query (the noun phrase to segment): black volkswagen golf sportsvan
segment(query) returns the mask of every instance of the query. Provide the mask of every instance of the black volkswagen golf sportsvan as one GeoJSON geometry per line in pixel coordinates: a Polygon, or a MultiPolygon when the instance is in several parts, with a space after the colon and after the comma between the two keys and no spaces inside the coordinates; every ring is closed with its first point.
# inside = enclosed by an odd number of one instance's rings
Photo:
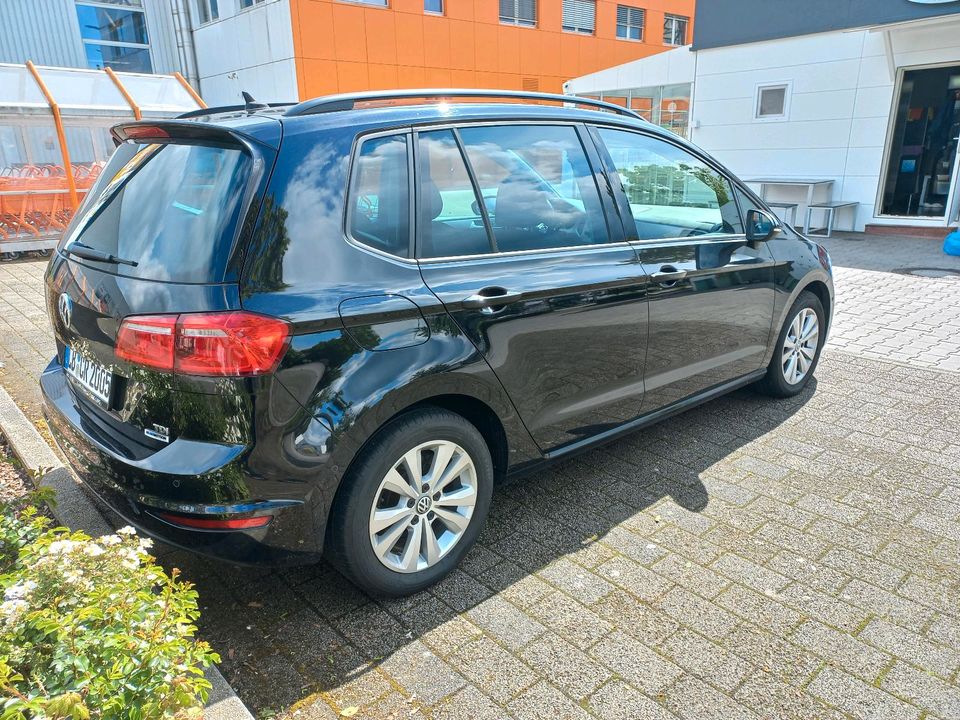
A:
{"type": "Polygon", "coordinates": [[[112,129],[118,148],[69,228],[46,273],[46,295],[58,352],[40,378],[50,429],[81,479],[126,520],[164,541],[236,562],[309,562],[325,554],[356,583],[371,592],[398,596],[424,588],[450,572],[470,548],[484,524],[496,481],[591,447],[748,384],[774,397],[794,396],[812,379],[834,307],[830,262],[826,250],[778,222],[750,190],[702,151],[618,106],[593,100],[520,93],[446,90],[333,96],[281,107],[254,105],[200,111],[169,121],[129,123],[112,129]]]}

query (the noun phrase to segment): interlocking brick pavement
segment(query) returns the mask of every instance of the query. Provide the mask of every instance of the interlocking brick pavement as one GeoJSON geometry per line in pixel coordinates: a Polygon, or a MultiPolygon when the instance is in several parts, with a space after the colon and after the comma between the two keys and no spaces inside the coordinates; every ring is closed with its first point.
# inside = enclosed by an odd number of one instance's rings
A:
{"type": "MultiPolygon", "coordinates": [[[[956,336],[944,330],[958,321],[957,280],[901,276],[890,268],[952,264],[928,242],[897,239],[884,263],[872,256],[881,243],[831,239],[839,296],[835,330],[813,385],[796,399],[777,401],[741,391],[496,491],[488,526],[461,569],[435,587],[412,598],[385,601],[368,598],[325,565],[283,570],[235,568],[167,548],[160,559],[197,582],[204,608],[200,632],[223,654],[223,672],[258,715],[305,719],[334,718],[347,707],[363,718],[771,718],[960,718],[960,445],[956,434],[960,373],[952,371],[956,336]],[[925,324],[910,346],[921,352],[894,354],[903,318],[925,324]],[[858,331],[867,323],[897,331],[871,336],[858,331]]],[[[12,307],[11,294],[39,299],[34,272],[22,264],[0,266],[0,299],[12,307]]],[[[13,331],[0,333],[7,385],[13,364],[28,370],[36,339],[26,352],[13,331]]]]}
{"type": "Polygon", "coordinates": [[[12,262],[8,261],[0,262],[0,381],[29,417],[35,420],[40,417],[40,400],[37,378],[56,352],[45,307],[42,279],[47,263],[46,258],[12,262]]]}
{"type": "Polygon", "coordinates": [[[914,240],[902,238],[873,238],[852,234],[843,234],[823,242],[831,254],[835,266],[836,320],[831,331],[829,347],[863,356],[945,370],[960,371],[960,257],[946,255],[940,251],[940,243],[930,240],[914,240]],[[893,272],[918,268],[952,270],[958,273],[941,279],[893,272]]]}

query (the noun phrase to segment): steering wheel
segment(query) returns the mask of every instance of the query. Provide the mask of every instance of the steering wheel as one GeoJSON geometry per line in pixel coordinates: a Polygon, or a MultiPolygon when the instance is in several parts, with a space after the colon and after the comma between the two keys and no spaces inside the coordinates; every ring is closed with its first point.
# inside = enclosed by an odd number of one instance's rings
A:
{"type": "Polygon", "coordinates": [[[375,218],[376,205],[369,195],[360,195],[357,199],[355,209],[364,216],[372,222],[375,218]]]}

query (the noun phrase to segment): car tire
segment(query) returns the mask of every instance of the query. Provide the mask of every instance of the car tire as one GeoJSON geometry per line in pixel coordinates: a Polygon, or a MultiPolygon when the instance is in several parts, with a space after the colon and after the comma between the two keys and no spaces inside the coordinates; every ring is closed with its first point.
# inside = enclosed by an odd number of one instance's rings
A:
{"type": "Polygon", "coordinates": [[[374,595],[398,597],[415,593],[439,581],[455,568],[477,539],[489,510],[494,476],[490,451],[477,428],[461,416],[441,408],[422,408],[402,415],[384,426],[370,441],[345,476],[335,499],[328,524],[327,553],[331,562],[360,588],[374,595]],[[410,479],[420,473],[414,484],[410,479]]]}
{"type": "Polygon", "coordinates": [[[769,396],[781,398],[792,397],[803,391],[815,373],[824,341],[825,319],[823,307],[818,297],[810,291],[802,291],[788,312],[775,344],[774,351],[765,376],[754,386],[758,391],[769,396]],[[815,325],[810,324],[815,319],[815,325]]]}

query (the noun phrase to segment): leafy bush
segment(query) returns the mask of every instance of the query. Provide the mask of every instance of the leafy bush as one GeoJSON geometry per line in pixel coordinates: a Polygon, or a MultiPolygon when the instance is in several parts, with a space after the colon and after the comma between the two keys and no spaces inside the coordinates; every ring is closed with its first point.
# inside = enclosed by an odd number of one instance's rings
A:
{"type": "Polygon", "coordinates": [[[206,643],[194,640],[198,596],[190,584],[179,580],[175,569],[169,577],[149,556],[150,540],[138,538],[131,527],[97,539],[63,528],[49,528],[50,521],[29,504],[0,506],[0,588],[4,593],[0,611],[0,720],[52,719],[89,720],[152,720],[156,718],[199,718],[210,687],[201,668],[220,660],[206,643]]]}

